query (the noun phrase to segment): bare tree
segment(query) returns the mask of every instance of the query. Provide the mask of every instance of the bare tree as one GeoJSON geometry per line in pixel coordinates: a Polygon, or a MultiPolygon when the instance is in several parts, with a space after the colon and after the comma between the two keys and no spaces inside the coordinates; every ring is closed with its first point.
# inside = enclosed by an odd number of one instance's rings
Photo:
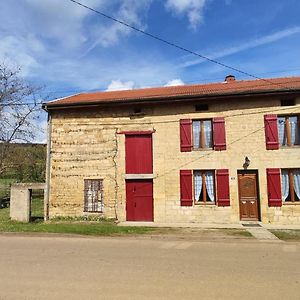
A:
{"type": "Polygon", "coordinates": [[[14,69],[7,67],[3,62],[0,66],[0,175],[4,173],[7,169],[11,167],[12,162],[8,159],[10,152],[11,144],[18,142],[32,142],[40,129],[37,125],[37,122],[40,116],[41,109],[39,93],[40,93],[41,89],[33,86],[25,81],[20,74],[20,68],[14,69]]]}

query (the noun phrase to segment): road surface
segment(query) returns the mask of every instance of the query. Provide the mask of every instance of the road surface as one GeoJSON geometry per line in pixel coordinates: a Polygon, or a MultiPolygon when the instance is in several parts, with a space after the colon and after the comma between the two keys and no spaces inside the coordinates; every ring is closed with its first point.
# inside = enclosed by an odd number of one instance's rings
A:
{"type": "Polygon", "coordinates": [[[300,299],[300,244],[294,243],[273,242],[265,243],[254,240],[199,241],[141,238],[104,238],[82,237],[34,236],[0,235],[0,299],[40,299],[229,299],[300,299]]]}

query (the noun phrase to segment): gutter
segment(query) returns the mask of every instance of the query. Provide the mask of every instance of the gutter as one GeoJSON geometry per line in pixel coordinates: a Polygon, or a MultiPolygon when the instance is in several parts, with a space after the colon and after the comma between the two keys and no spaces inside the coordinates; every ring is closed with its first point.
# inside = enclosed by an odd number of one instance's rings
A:
{"type": "Polygon", "coordinates": [[[51,115],[48,111],[47,138],[47,149],[46,168],[46,186],[44,194],[44,221],[50,220],[49,219],[49,204],[50,192],[51,166],[51,140],[52,126],[52,122],[51,115]]]}
{"type": "Polygon", "coordinates": [[[76,108],[91,106],[108,106],[117,104],[122,105],[150,104],[162,103],[177,102],[187,101],[212,100],[221,100],[243,98],[248,98],[260,96],[269,96],[276,95],[280,96],[300,93],[300,89],[290,90],[292,89],[283,89],[281,90],[255,91],[251,92],[231,93],[225,94],[199,95],[185,95],[161,97],[138,98],[132,99],[118,99],[108,100],[82,101],[75,103],[69,103],[55,104],[55,102],[47,103],[43,103],[42,108],[48,112],[54,109],[76,108]]]}

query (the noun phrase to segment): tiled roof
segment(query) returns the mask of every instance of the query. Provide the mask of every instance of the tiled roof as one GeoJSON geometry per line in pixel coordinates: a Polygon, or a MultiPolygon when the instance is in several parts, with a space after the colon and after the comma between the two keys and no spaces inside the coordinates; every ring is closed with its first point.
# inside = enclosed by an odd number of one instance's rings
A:
{"type": "Polygon", "coordinates": [[[202,84],[161,87],[137,89],[132,90],[110,91],[83,93],[55,100],[44,104],[44,107],[49,108],[59,106],[66,106],[95,104],[108,103],[132,102],[137,103],[146,100],[154,101],[160,99],[170,100],[179,97],[197,97],[202,98],[212,96],[219,96],[258,93],[290,91],[300,91],[300,77],[288,77],[284,78],[275,78],[260,80],[242,80],[240,81],[236,80],[227,82],[202,84]]]}

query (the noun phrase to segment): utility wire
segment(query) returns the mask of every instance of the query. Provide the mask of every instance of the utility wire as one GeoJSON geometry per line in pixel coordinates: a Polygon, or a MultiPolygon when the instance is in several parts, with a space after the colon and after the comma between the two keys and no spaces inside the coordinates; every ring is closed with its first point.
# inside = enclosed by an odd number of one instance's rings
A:
{"type": "MultiPolygon", "coordinates": [[[[215,64],[219,65],[223,67],[237,72],[245,75],[259,80],[264,81],[273,85],[282,86],[281,84],[277,84],[272,82],[272,81],[262,78],[259,77],[248,72],[241,70],[210,58],[197,52],[195,52],[184,47],[169,41],[158,36],[148,32],[140,29],[123,21],[122,21],[100,11],[90,7],[75,0],[68,0],[80,6],[96,13],[104,17],[120,24],[147,36],[157,40],[168,45],[176,48],[181,50],[185,52],[201,58],[215,64]]],[[[289,89],[291,89],[285,86],[283,86],[284,88],[289,89]]]]}

